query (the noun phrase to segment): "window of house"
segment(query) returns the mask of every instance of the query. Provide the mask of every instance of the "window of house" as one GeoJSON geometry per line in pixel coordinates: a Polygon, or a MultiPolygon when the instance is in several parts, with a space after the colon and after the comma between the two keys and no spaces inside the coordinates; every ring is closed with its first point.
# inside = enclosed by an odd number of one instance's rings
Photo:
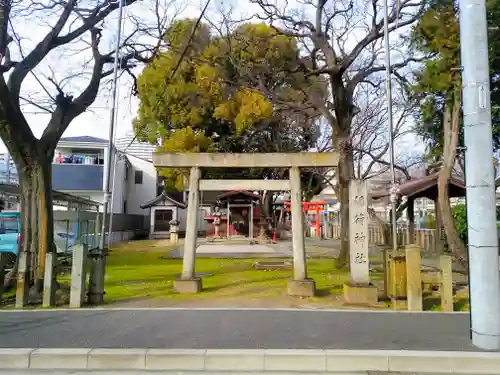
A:
{"type": "Polygon", "coordinates": [[[127,200],[124,200],[123,203],[123,213],[126,214],[127,214],[127,200]]]}
{"type": "Polygon", "coordinates": [[[129,172],[129,168],[126,164],[125,169],[125,173],[124,180],[127,181],[128,179],[129,172]]]}
{"type": "Polygon", "coordinates": [[[135,184],[142,184],[143,182],[143,172],[141,171],[135,171],[135,184]]]}

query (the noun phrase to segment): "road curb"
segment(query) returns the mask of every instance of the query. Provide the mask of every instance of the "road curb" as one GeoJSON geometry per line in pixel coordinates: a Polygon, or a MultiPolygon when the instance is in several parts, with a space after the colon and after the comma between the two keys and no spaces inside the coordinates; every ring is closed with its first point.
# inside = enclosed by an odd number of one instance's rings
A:
{"type": "Polygon", "coordinates": [[[26,349],[0,349],[0,370],[50,369],[79,370],[159,370],[166,372],[195,371],[214,372],[229,371],[266,373],[285,372],[336,373],[375,371],[392,372],[474,374],[500,375],[500,353],[496,352],[425,351],[393,350],[334,350],[298,349],[236,349],[232,350],[220,349],[114,349],[56,348],[26,349]]]}

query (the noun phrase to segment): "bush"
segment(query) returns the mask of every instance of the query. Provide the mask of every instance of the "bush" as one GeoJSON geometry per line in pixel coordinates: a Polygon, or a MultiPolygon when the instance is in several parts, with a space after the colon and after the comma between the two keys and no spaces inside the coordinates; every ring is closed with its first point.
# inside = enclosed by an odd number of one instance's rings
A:
{"type": "Polygon", "coordinates": [[[458,204],[452,208],[452,212],[455,222],[456,229],[458,233],[459,238],[466,244],[468,243],[467,232],[467,219],[466,204],[458,204]]]}
{"type": "MultiPolygon", "coordinates": [[[[452,208],[452,213],[454,218],[457,231],[460,238],[466,245],[468,244],[467,221],[467,215],[466,204],[458,204],[452,208]]],[[[500,221],[500,206],[496,206],[496,217],[497,221],[500,221]]]]}

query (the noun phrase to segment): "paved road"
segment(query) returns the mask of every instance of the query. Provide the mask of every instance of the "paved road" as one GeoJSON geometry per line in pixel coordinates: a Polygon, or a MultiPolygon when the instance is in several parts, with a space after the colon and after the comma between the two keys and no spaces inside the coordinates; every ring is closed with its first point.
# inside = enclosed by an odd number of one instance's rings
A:
{"type": "Polygon", "coordinates": [[[114,310],[94,309],[96,310],[0,312],[0,347],[61,347],[110,348],[118,347],[133,348],[269,348],[370,349],[449,350],[475,350],[469,342],[469,318],[467,314],[413,313],[298,310],[216,310],[186,309],[114,310]]]}

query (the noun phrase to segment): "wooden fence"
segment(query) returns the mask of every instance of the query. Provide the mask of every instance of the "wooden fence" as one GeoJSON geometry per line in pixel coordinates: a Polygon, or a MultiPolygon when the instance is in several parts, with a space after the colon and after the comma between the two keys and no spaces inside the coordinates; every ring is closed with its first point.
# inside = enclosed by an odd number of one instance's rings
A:
{"type": "MultiPolygon", "coordinates": [[[[436,238],[436,229],[414,229],[414,236],[413,240],[410,239],[409,228],[398,228],[398,244],[401,245],[416,244],[425,252],[432,253],[436,253],[437,247],[439,245],[436,238]]],[[[368,236],[370,245],[384,245],[384,237],[382,227],[370,226],[368,236]]],[[[325,233],[327,238],[340,239],[340,225],[330,224],[325,233]]]]}

